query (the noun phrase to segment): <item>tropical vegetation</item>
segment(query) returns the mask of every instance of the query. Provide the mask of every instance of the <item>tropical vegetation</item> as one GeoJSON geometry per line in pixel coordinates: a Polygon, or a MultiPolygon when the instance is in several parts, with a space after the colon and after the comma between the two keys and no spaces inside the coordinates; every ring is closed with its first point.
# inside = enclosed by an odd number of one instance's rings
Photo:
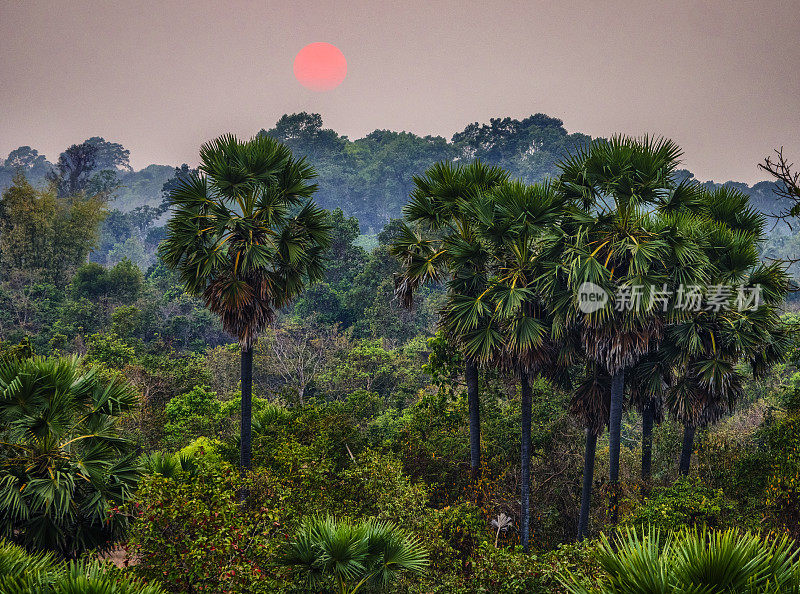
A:
{"type": "MultiPolygon", "coordinates": [[[[126,149],[97,137],[69,148],[53,166],[29,150],[15,152],[0,203],[0,577],[3,591],[80,592],[641,592],[797,592],[800,509],[800,346],[792,295],[796,271],[778,258],[788,231],[768,225],[768,216],[792,217],[793,204],[771,210],[747,188],[701,184],[680,167],[681,149],[669,139],[567,135],[561,124],[542,116],[471,126],[451,142],[380,131],[354,142],[323,129],[318,117],[301,113],[246,141],[227,135],[202,145],[198,170],[183,167],[148,182],[159,196],[126,212],[114,209],[122,179],[133,180],[126,149]],[[371,186],[378,178],[391,199],[376,208],[371,186]]],[[[765,164],[792,200],[791,174],[772,161],[765,164]]]]}

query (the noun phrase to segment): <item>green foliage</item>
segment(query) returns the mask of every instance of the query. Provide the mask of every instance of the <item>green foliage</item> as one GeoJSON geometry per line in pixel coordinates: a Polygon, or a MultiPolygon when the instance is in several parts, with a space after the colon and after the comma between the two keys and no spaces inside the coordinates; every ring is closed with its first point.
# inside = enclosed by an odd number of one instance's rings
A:
{"type": "Polygon", "coordinates": [[[87,350],[87,361],[93,363],[101,363],[111,369],[120,370],[134,361],[136,353],[134,347],[132,346],[113,332],[107,333],[96,333],[86,338],[87,350]]]}
{"type": "Polygon", "coordinates": [[[142,290],[143,282],[143,276],[137,265],[127,259],[123,259],[112,267],[106,268],[98,264],[91,262],[82,265],[76,272],[72,280],[72,289],[75,297],[107,300],[123,304],[129,304],[137,299],[142,290]]]}
{"type": "Polygon", "coordinates": [[[37,594],[163,594],[164,590],[155,582],[151,584],[123,575],[119,571],[95,561],[86,561],[66,563],[59,562],[50,553],[27,553],[21,548],[6,541],[0,541],[0,590],[5,594],[29,594],[33,592],[37,594]]]}
{"type": "Polygon", "coordinates": [[[134,502],[129,508],[138,520],[132,525],[130,542],[131,550],[138,560],[135,572],[146,579],[158,579],[168,592],[186,592],[235,593],[239,592],[268,593],[277,590],[276,584],[268,578],[266,569],[274,555],[276,543],[273,537],[278,527],[278,514],[270,505],[271,492],[254,477],[242,481],[232,467],[225,464],[210,464],[200,461],[191,480],[168,478],[159,474],[144,478],[134,502]],[[245,504],[238,503],[242,489],[247,489],[251,496],[245,504]]]}
{"type": "Polygon", "coordinates": [[[800,587],[800,564],[797,560],[798,553],[793,541],[785,537],[766,541],[757,535],[732,529],[724,531],[691,530],[678,532],[673,536],[662,536],[657,530],[641,531],[629,529],[619,532],[612,541],[607,535],[602,535],[595,555],[603,572],[594,586],[586,587],[569,571],[563,581],[572,594],[584,594],[591,592],[606,594],[665,594],[673,592],[715,594],[736,593],[764,594],[776,592],[797,592],[800,587]]]}
{"type": "Polygon", "coordinates": [[[222,455],[223,443],[217,440],[211,439],[207,437],[200,437],[192,441],[178,452],[177,455],[197,460],[201,458],[210,464],[218,464],[222,462],[222,455]]]}
{"type": "Polygon", "coordinates": [[[519,548],[496,548],[488,542],[483,542],[475,553],[473,571],[464,581],[463,592],[482,592],[488,594],[549,594],[566,592],[558,578],[566,572],[572,572],[583,577],[591,574],[593,570],[590,545],[585,544],[569,545],[562,545],[557,549],[541,554],[522,554],[519,548]]]}
{"type": "Polygon", "coordinates": [[[123,305],[116,308],[111,315],[111,331],[121,337],[128,337],[132,335],[136,329],[140,327],[141,323],[142,313],[140,309],[132,305],[123,305]]]}
{"type": "Polygon", "coordinates": [[[766,467],[767,477],[764,494],[764,501],[768,515],[780,526],[784,527],[794,536],[800,535],[798,524],[800,517],[800,447],[800,418],[795,414],[791,414],[764,428],[761,436],[767,449],[760,461],[766,467]]]}
{"type": "Polygon", "coordinates": [[[310,587],[317,588],[330,582],[335,583],[340,594],[353,594],[367,583],[373,583],[384,589],[402,572],[421,573],[428,566],[428,556],[426,550],[417,538],[405,534],[389,521],[370,520],[357,524],[344,521],[337,521],[330,517],[306,519],[282,555],[282,562],[289,566],[295,567],[304,574],[310,587]]]}
{"type": "Polygon", "coordinates": [[[400,352],[384,348],[381,341],[361,340],[344,353],[337,353],[337,358],[326,373],[320,378],[320,382],[331,397],[340,398],[360,390],[376,393],[387,399],[405,382],[410,380],[407,362],[400,352]]]}
{"type": "Polygon", "coordinates": [[[77,267],[85,261],[90,250],[95,244],[99,225],[105,214],[105,205],[102,198],[81,196],[58,197],[53,189],[39,190],[30,185],[23,175],[19,174],[14,179],[13,185],[4,191],[0,200],[0,264],[4,268],[4,277],[17,276],[17,281],[25,284],[46,280],[61,288],[66,285],[77,267]]]}
{"type": "Polygon", "coordinates": [[[469,502],[462,502],[455,505],[445,507],[437,513],[437,521],[442,537],[449,546],[457,552],[461,559],[465,561],[474,555],[479,545],[488,541],[487,526],[481,514],[481,509],[469,502]]]}
{"type": "Polygon", "coordinates": [[[726,498],[721,489],[712,489],[698,479],[680,477],[669,487],[656,487],[646,498],[644,502],[636,507],[626,522],[634,526],[649,525],[664,533],[684,527],[707,526],[713,528],[721,528],[732,524],[735,510],[733,502],[726,498]]]}
{"type": "Polygon", "coordinates": [[[89,549],[104,550],[125,532],[127,517],[109,514],[112,508],[128,500],[136,486],[138,475],[132,444],[121,437],[118,428],[121,416],[135,405],[136,396],[128,383],[117,379],[107,380],[94,370],[84,371],[78,358],[50,359],[35,358],[8,362],[0,367],[0,514],[3,535],[31,549],[54,551],[65,557],[74,558],[89,549]]]}
{"type": "Polygon", "coordinates": [[[222,414],[222,403],[217,397],[217,393],[209,391],[208,386],[195,386],[191,391],[172,398],[167,404],[165,410],[165,417],[167,422],[165,426],[165,444],[172,449],[180,449],[197,437],[212,437],[218,434],[220,428],[225,419],[222,414]]]}

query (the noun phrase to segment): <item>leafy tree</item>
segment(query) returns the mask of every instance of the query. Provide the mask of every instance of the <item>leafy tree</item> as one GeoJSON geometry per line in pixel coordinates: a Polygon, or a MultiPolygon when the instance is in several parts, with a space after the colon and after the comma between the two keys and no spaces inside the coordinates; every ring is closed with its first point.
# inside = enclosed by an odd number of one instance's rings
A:
{"type": "Polygon", "coordinates": [[[115,170],[132,171],[129,161],[130,151],[126,149],[120,144],[107,141],[101,137],[92,137],[82,143],[95,148],[94,161],[96,170],[115,170]]]}
{"type": "Polygon", "coordinates": [[[72,145],[61,154],[56,165],[56,170],[51,179],[56,185],[59,197],[64,197],[77,195],[85,190],[96,167],[98,147],[85,141],[84,143],[72,145]]]}
{"type": "Polygon", "coordinates": [[[361,340],[349,349],[338,353],[334,360],[330,362],[327,372],[319,379],[333,397],[341,399],[351,393],[361,390],[375,392],[388,399],[403,382],[408,371],[404,366],[404,362],[397,352],[385,349],[379,341],[361,340]]]}
{"type": "Polygon", "coordinates": [[[56,552],[64,557],[75,558],[88,549],[107,549],[126,527],[126,517],[109,515],[111,508],[127,501],[136,486],[138,475],[132,444],[121,438],[118,427],[122,414],[136,404],[136,395],[128,384],[118,379],[105,379],[94,370],[84,371],[78,358],[46,359],[38,358],[8,361],[0,367],[0,432],[3,438],[0,450],[0,512],[4,536],[30,549],[56,552]]]}
{"type": "Polygon", "coordinates": [[[489,123],[481,125],[477,123],[470,124],[461,132],[455,134],[452,139],[453,144],[458,150],[461,157],[467,159],[480,159],[505,168],[513,175],[521,177],[523,181],[530,183],[557,176],[557,162],[570,151],[591,140],[588,136],[579,133],[567,134],[562,121],[542,114],[535,114],[521,120],[510,118],[491,118],[489,123]]]}
{"type": "Polygon", "coordinates": [[[29,146],[22,146],[11,151],[5,161],[0,164],[0,189],[4,190],[13,183],[13,179],[17,174],[21,173],[36,186],[44,181],[53,170],[53,165],[47,161],[46,157],[34,149],[29,146]]]}
{"type": "Polygon", "coordinates": [[[297,397],[301,406],[305,404],[305,397],[307,388],[322,378],[333,358],[341,352],[346,342],[336,325],[326,326],[311,320],[303,324],[295,323],[286,324],[276,328],[264,337],[269,349],[271,366],[283,379],[284,385],[296,391],[297,397]]]}
{"type": "Polygon", "coordinates": [[[99,224],[105,215],[104,203],[101,199],[80,197],[59,198],[50,190],[37,190],[21,175],[17,175],[13,185],[4,192],[0,201],[0,256],[5,278],[18,276],[23,284],[44,279],[62,287],[66,285],[76,267],[85,262],[90,249],[95,245],[99,224]]]}
{"type": "Polygon", "coordinates": [[[242,360],[242,409],[241,468],[250,468],[251,450],[252,348],[260,332],[274,319],[276,310],[292,302],[302,291],[306,284],[322,278],[322,253],[329,243],[329,230],[324,214],[310,199],[316,188],[310,181],[315,171],[301,159],[294,159],[289,148],[264,135],[243,143],[230,134],[202,146],[200,172],[184,180],[170,195],[173,214],[168,224],[168,234],[159,251],[167,265],[177,269],[187,292],[203,298],[208,308],[220,317],[224,329],[240,341],[242,360]]]}

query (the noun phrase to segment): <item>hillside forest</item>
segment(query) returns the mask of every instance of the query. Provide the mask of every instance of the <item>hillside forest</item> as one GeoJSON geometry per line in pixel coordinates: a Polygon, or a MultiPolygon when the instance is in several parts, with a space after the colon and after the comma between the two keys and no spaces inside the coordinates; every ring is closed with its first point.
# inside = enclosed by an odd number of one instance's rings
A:
{"type": "Polygon", "coordinates": [[[780,151],[763,162],[765,181],[752,185],[695,180],[676,143],[663,138],[590,138],[543,114],[470,124],[449,139],[379,129],[356,141],[324,127],[319,114],[289,114],[247,140],[225,135],[200,146],[198,165],[150,165],[136,172],[123,145],[96,136],[67,148],[52,162],[29,145],[13,150],[0,165],[0,584],[2,592],[284,592],[518,593],[800,592],[800,458],[800,344],[797,309],[800,197],[797,174],[780,151]],[[586,307],[586,285],[609,301],[586,307]],[[687,287],[700,305],[686,306],[687,287]]]}

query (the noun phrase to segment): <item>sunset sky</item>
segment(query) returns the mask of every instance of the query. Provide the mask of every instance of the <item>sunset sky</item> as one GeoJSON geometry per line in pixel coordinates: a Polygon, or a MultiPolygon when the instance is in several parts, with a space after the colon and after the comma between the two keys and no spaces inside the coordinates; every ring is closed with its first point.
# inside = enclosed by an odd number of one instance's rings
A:
{"type": "Polygon", "coordinates": [[[196,163],[199,144],[229,130],[246,137],[272,125],[281,114],[306,110],[322,113],[325,125],[355,139],[377,128],[450,136],[470,122],[501,116],[523,117],[539,111],[562,119],[567,129],[595,135],[656,133],[670,136],[685,148],[684,164],[701,179],[755,181],[765,178],[755,167],[775,147],[785,145],[787,154],[800,163],[800,8],[792,1],[645,2],[426,1],[384,2],[374,0],[254,2],[23,2],[0,0],[0,156],[21,145],[32,145],[53,161],[66,146],[97,135],[130,148],[132,165],[196,163]],[[337,45],[347,59],[347,79],[333,91],[315,92],[300,85],[293,74],[293,59],[304,45],[321,41],[337,45]]]}

